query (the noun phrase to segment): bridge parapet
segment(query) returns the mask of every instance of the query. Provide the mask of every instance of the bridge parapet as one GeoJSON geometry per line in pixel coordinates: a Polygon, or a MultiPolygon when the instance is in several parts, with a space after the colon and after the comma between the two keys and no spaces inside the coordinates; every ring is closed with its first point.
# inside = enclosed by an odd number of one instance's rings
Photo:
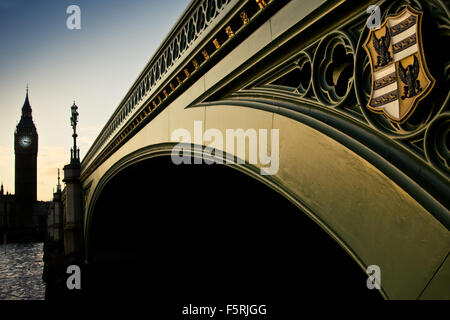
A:
{"type": "MultiPolygon", "coordinates": [[[[161,109],[161,106],[169,97],[173,99],[174,92],[178,95],[188,87],[185,83],[192,78],[203,69],[209,60],[217,60],[222,47],[226,45],[240,30],[244,26],[256,19],[263,9],[272,5],[273,0],[240,1],[232,0],[194,0],[189,5],[127,93],[106,124],[83,160],[82,165],[83,176],[87,174],[86,169],[96,159],[99,163],[106,158],[108,153],[114,149],[126,135],[141,125],[141,121],[151,115],[156,116],[156,109],[161,109]]],[[[279,5],[284,1],[278,1],[279,5]]]]}

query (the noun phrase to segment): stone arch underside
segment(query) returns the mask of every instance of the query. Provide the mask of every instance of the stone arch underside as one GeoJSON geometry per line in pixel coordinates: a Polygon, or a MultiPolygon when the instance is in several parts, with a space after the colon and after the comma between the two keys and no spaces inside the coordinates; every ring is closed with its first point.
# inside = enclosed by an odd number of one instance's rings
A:
{"type": "MultiPolygon", "coordinates": [[[[125,146],[100,171],[98,176],[104,176],[109,170],[113,172],[134,158],[139,158],[144,154],[169,155],[174,143],[169,141],[169,132],[178,127],[185,127],[193,133],[193,123],[195,119],[205,121],[204,129],[211,128],[223,129],[228,128],[280,128],[280,169],[276,175],[261,177],[257,168],[250,166],[238,167],[267,184],[290,200],[331,235],[363,268],[373,264],[379,265],[383,275],[382,285],[386,298],[416,298],[420,296],[445,259],[448,252],[449,242],[447,229],[416,200],[383,172],[363,157],[324,133],[291,117],[266,110],[218,103],[204,108],[183,108],[179,115],[172,110],[157,117],[125,146]]],[[[96,181],[89,203],[89,208],[104,183],[96,181]]]]}

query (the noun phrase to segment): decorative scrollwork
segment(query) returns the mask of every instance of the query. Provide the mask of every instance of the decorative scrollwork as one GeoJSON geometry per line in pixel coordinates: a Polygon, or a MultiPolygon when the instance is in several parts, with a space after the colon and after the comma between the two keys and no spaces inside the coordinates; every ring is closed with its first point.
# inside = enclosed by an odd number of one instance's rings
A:
{"type": "Polygon", "coordinates": [[[296,93],[303,97],[307,95],[312,89],[312,69],[311,58],[309,54],[303,51],[298,57],[295,62],[291,65],[287,72],[285,71],[282,72],[282,76],[275,76],[276,80],[272,81],[271,84],[279,86],[286,87],[294,88],[296,93]]]}
{"type": "Polygon", "coordinates": [[[450,113],[448,112],[442,114],[433,120],[428,127],[425,134],[425,144],[424,142],[426,157],[433,165],[450,174],[450,113]]]}
{"type": "Polygon", "coordinates": [[[353,58],[355,50],[354,41],[350,35],[342,31],[337,31],[330,34],[321,40],[315,52],[313,62],[313,86],[315,94],[319,101],[327,106],[339,107],[345,103],[349,97],[353,86],[353,58]]]}
{"type": "Polygon", "coordinates": [[[299,78],[300,82],[298,86],[297,85],[297,90],[301,96],[304,96],[308,94],[311,88],[312,84],[312,65],[310,56],[308,54],[304,52],[300,57],[300,58],[297,62],[297,66],[298,64],[300,72],[300,76],[299,78]]]}
{"type": "MultiPolygon", "coordinates": [[[[420,101],[418,106],[407,120],[402,123],[394,122],[383,114],[374,113],[367,106],[372,90],[372,68],[363,44],[370,33],[365,23],[367,18],[364,14],[333,32],[327,34],[288,60],[276,70],[272,70],[265,80],[258,80],[257,85],[268,83],[287,94],[309,100],[316,106],[318,101],[326,108],[332,107],[337,111],[349,115],[375,130],[389,137],[440,171],[449,173],[449,144],[450,66],[450,58],[443,46],[450,41],[450,20],[448,11],[439,0],[398,0],[381,3],[382,18],[385,22],[387,17],[398,15],[407,7],[423,12],[420,31],[423,51],[428,68],[436,83],[428,95],[420,101]],[[357,39],[356,45],[353,39],[357,39]]],[[[388,85],[394,81],[399,81],[401,87],[398,92],[399,99],[405,95],[405,85],[408,90],[415,89],[420,90],[420,83],[405,84],[407,73],[393,79],[387,77],[388,85]]],[[[408,65],[404,64],[400,66],[406,70],[409,64],[413,69],[418,64],[416,60],[412,60],[408,65]]],[[[412,19],[400,27],[406,28],[413,23],[412,19]]],[[[394,29],[393,37],[398,34],[402,29],[394,29]]],[[[408,96],[415,92],[407,91],[408,96]]],[[[380,82],[379,86],[386,85],[380,82]]],[[[378,40],[382,40],[380,34],[378,40]]]]}

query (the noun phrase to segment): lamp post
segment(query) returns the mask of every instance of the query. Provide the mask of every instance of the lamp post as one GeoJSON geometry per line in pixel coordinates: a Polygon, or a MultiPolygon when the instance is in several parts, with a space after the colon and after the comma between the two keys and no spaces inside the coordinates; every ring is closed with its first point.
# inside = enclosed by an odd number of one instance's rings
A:
{"type": "Polygon", "coordinates": [[[71,149],[71,163],[77,162],[77,164],[80,160],[79,155],[79,148],[77,148],[76,141],[77,135],[76,131],[76,127],[78,122],[78,117],[79,113],[77,112],[78,108],[75,103],[75,100],[73,104],[71,107],[71,116],[70,121],[71,119],[71,125],[73,129],[73,136],[72,134],[73,140],[73,149],[71,149]]]}
{"type": "Polygon", "coordinates": [[[66,208],[64,212],[65,218],[63,219],[64,223],[64,251],[66,256],[70,256],[75,259],[81,259],[83,252],[83,234],[82,225],[83,221],[82,202],[82,189],[80,179],[80,173],[81,167],[79,151],[76,142],[77,137],[76,128],[78,121],[78,108],[74,102],[71,108],[71,117],[70,119],[73,130],[73,147],[71,150],[71,159],[70,164],[64,167],[64,182],[66,183],[65,194],[66,195],[64,207],[66,208]]]}

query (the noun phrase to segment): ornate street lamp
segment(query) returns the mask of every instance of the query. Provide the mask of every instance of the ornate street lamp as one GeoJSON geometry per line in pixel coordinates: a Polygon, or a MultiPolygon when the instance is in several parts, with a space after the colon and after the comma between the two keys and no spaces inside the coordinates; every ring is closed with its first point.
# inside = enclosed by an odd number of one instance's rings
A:
{"type": "Polygon", "coordinates": [[[71,107],[71,116],[70,121],[71,119],[71,125],[73,129],[73,136],[72,134],[74,144],[72,149],[71,150],[71,163],[79,163],[80,159],[79,154],[79,148],[77,148],[76,141],[77,135],[76,131],[76,127],[78,122],[78,117],[79,113],[77,112],[78,108],[75,103],[75,100],[73,104],[71,107]]]}

